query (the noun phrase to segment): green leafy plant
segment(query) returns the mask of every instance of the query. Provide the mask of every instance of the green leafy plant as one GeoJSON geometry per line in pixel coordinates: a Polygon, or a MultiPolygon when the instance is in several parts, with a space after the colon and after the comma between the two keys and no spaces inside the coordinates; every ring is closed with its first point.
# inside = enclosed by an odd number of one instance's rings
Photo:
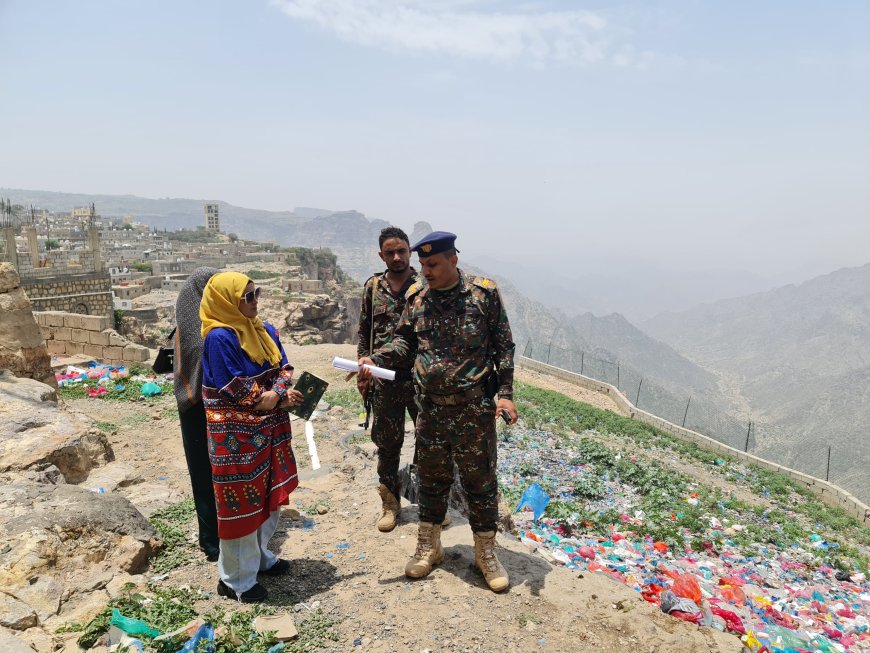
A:
{"type": "Polygon", "coordinates": [[[158,555],[152,560],[151,569],[158,574],[167,572],[191,562],[193,558],[194,548],[187,533],[193,521],[195,514],[195,506],[192,498],[188,498],[180,502],[169,506],[152,514],[149,521],[161,535],[163,542],[163,547],[158,555]]]}
{"type": "MultiPolygon", "coordinates": [[[[123,616],[143,621],[151,627],[161,632],[171,632],[183,626],[196,617],[195,602],[201,598],[199,592],[186,588],[164,588],[153,586],[149,588],[152,595],[147,596],[133,592],[134,585],[126,584],[119,596],[111,600],[104,609],[86,624],[75,623],[65,624],[57,632],[83,632],[77,641],[80,647],[87,650],[93,646],[102,634],[108,631],[111,619],[112,609],[118,609],[123,616]]],[[[148,641],[149,649],[161,653],[175,652],[184,644],[175,638],[158,643],[148,641]]],[[[147,636],[143,635],[144,640],[151,640],[147,636]]]]}
{"type": "Polygon", "coordinates": [[[537,624],[541,624],[542,622],[541,618],[533,614],[523,613],[519,613],[516,617],[519,626],[522,628],[526,627],[530,623],[537,624]]]}
{"type": "Polygon", "coordinates": [[[362,398],[355,386],[327,390],[324,394],[323,399],[326,403],[356,410],[363,410],[362,398]]]}

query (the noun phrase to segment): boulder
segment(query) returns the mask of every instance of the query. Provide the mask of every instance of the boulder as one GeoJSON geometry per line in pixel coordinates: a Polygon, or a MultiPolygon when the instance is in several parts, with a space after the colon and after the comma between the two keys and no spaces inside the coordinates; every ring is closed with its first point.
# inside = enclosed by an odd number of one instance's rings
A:
{"type": "MultiPolygon", "coordinates": [[[[52,653],[55,649],[53,638],[45,631],[38,627],[28,629],[19,635],[20,639],[23,639],[32,649],[38,653],[52,653]]],[[[0,647],[0,650],[6,651],[6,649],[0,647]]]]}
{"type": "Polygon", "coordinates": [[[114,455],[104,433],[90,428],[80,419],[58,409],[53,388],[39,382],[14,376],[7,371],[0,371],[0,472],[35,472],[46,477],[36,479],[55,483],[59,481],[51,466],[56,467],[67,483],[78,483],[84,480],[92,468],[114,459],[114,455]]]}
{"type": "MultiPolygon", "coordinates": [[[[159,534],[125,497],[113,494],[97,494],[75,485],[48,485],[24,481],[18,481],[0,487],[0,586],[14,595],[30,584],[29,579],[50,575],[60,583],[89,566],[95,574],[107,570],[135,573],[144,569],[148,559],[160,545],[159,534]]],[[[42,591],[51,583],[47,579],[37,590],[42,591]]]]}
{"type": "Polygon", "coordinates": [[[38,622],[37,614],[31,606],[8,594],[0,591],[0,626],[14,630],[21,631],[36,626],[38,622]]]}
{"type": "Polygon", "coordinates": [[[292,304],[284,318],[284,323],[287,329],[282,331],[282,338],[294,344],[315,344],[337,342],[344,342],[350,338],[350,325],[345,307],[326,294],[307,298],[303,301],[292,304]]]}
{"type": "Polygon", "coordinates": [[[50,576],[41,576],[36,578],[31,582],[13,591],[14,596],[28,605],[36,611],[40,623],[44,623],[49,618],[58,613],[65,587],[56,579],[50,576]]]}
{"type": "MultiPolygon", "coordinates": [[[[62,606],[61,614],[48,620],[44,627],[53,631],[64,624],[75,622],[85,624],[89,622],[105,609],[110,600],[109,595],[103,590],[98,590],[90,593],[73,595],[69,601],[62,606]]],[[[68,651],[80,651],[75,642],[82,634],[77,632],[70,639],[68,651]]]]}
{"type": "Polygon", "coordinates": [[[4,262],[0,264],[0,314],[4,315],[0,323],[0,367],[11,370],[16,376],[31,378],[56,387],[56,381],[51,368],[51,361],[40,329],[33,315],[31,302],[21,287],[17,271],[11,263],[4,262]]]}
{"type": "Polygon", "coordinates": [[[113,492],[120,488],[125,487],[142,482],[142,477],[140,473],[132,467],[124,463],[118,462],[114,462],[102,467],[98,468],[94,470],[89,474],[85,483],[89,489],[102,488],[107,492],[113,492]]]}
{"type": "Polygon", "coordinates": [[[14,635],[13,633],[3,628],[0,628],[0,650],[4,653],[34,653],[34,649],[25,641],[19,636],[14,635]]]}

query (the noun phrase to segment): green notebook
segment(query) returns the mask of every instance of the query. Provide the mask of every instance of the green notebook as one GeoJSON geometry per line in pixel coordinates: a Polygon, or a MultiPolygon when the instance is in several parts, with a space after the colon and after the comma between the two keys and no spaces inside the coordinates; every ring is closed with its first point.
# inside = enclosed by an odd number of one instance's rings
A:
{"type": "Polygon", "coordinates": [[[303,394],[303,404],[290,408],[288,412],[296,415],[304,420],[308,420],[311,416],[329,384],[326,381],[307,372],[303,372],[295,384],[294,388],[303,394]]]}

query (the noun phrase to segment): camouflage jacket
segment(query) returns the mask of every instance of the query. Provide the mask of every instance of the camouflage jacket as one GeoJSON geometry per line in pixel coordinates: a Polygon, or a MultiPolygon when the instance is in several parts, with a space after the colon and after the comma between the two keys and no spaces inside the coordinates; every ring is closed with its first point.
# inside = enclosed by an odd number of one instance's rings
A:
{"type": "Polygon", "coordinates": [[[448,395],[458,393],[483,383],[494,365],[499,377],[498,397],[512,398],[515,348],[506,312],[495,283],[488,278],[467,276],[460,270],[459,285],[448,291],[435,291],[422,284],[415,284],[406,292],[407,302],[391,342],[377,349],[372,357],[376,364],[389,368],[399,368],[413,362],[415,382],[424,394],[448,395]]]}
{"type": "MultiPolygon", "coordinates": [[[[425,284],[425,280],[412,268],[412,274],[400,290],[397,296],[393,295],[385,274],[371,276],[365,283],[359,322],[357,357],[371,356],[370,339],[373,338],[373,349],[376,350],[390,343],[393,337],[393,332],[405,307],[407,291],[417,284],[425,284]],[[371,291],[374,285],[374,295],[371,291]]],[[[413,363],[409,363],[395,369],[410,369],[413,363]]]]}

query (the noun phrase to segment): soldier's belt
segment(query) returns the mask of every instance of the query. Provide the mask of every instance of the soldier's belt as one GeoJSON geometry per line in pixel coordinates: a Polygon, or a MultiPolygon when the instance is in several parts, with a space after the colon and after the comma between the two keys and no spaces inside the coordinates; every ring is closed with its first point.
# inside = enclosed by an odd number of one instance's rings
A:
{"type": "Polygon", "coordinates": [[[423,396],[434,404],[442,406],[450,406],[461,405],[486,395],[484,385],[479,385],[462,392],[447,395],[427,394],[423,396]]]}

